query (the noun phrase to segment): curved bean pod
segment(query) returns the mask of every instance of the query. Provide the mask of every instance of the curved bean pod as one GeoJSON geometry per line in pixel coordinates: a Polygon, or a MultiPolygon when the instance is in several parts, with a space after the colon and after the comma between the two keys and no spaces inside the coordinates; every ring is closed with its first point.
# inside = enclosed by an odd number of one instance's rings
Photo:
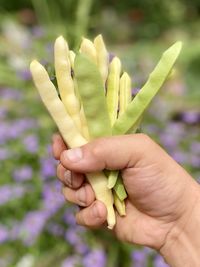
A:
{"type": "MultiPolygon", "coordinates": [[[[57,125],[64,140],[71,148],[84,145],[88,141],[84,139],[78,131],[71,117],[66,110],[64,105],[60,99],[58,95],[55,87],[51,81],[44,67],[38,62],[35,60],[31,62],[30,67],[34,82],[43,102],[57,125]]],[[[115,224],[115,214],[113,206],[113,200],[112,191],[107,188],[107,179],[103,172],[98,172],[94,173],[85,174],[92,187],[95,193],[96,198],[101,201],[106,205],[107,209],[107,216],[108,228],[112,229],[115,224]]]]}
{"type": "Polygon", "coordinates": [[[143,87],[128,106],[126,110],[117,120],[113,126],[113,135],[124,134],[128,132],[130,128],[134,125],[148,106],[153,98],[159,90],[168,76],[181,50],[182,46],[182,42],[176,42],[176,43],[169,48],[169,49],[164,52],[160,60],[153,71],[150,75],[149,78],[143,87]]]}
{"type": "Polygon", "coordinates": [[[44,104],[48,110],[57,125],[62,136],[66,143],[71,147],[81,146],[87,143],[87,142],[78,131],[71,117],[67,111],[63,103],[60,99],[58,95],[57,91],[54,85],[51,81],[47,72],[43,66],[35,60],[30,63],[30,69],[34,82],[44,104]]]}

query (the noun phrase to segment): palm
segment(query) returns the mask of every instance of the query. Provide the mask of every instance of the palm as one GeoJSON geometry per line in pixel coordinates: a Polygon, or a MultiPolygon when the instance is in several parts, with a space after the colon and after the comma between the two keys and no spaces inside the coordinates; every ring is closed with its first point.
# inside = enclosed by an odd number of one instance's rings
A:
{"type": "MultiPolygon", "coordinates": [[[[173,210],[180,212],[180,200],[182,199],[183,189],[183,184],[175,178],[172,180],[167,179],[166,174],[166,168],[164,174],[160,166],[160,162],[153,164],[149,161],[144,163],[139,161],[138,165],[133,168],[128,168],[123,171],[123,180],[128,192],[128,198],[126,202],[126,209],[127,215],[124,217],[117,217],[117,224],[115,230],[118,237],[129,242],[153,247],[157,249],[161,247],[168,233],[173,225],[173,223],[177,218],[177,212],[173,214],[169,211],[173,210]]],[[[173,171],[176,171],[177,166],[175,163],[173,171]]]]}

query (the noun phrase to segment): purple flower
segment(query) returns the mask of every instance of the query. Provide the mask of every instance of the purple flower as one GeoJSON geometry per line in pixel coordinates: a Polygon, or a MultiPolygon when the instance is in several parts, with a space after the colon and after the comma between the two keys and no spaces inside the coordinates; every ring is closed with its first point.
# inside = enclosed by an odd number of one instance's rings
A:
{"type": "Polygon", "coordinates": [[[23,186],[17,185],[9,185],[7,184],[0,187],[0,206],[5,204],[10,201],[14,199],[22,197],[27,191],[27,188],[23,186]]]}
{"type": "Polygon", "coordinates": [[[52,234],[55,236],[63,236],[64,234],[64,229],[60,224],[51,222],[51,224],[50,222],[47,226],[47,230],[52,234]]]}
{"type": "Polygon", "coordinates": [[[23,70],[18,70],[17,72],[17,76],[21,78],[22,80],[27,81],[31,80],[32,78],[31,74],[29,70],[30,69],[21,69],[23,70]]]}
{"type": "Polygon", "coordinates": [[[185,127],[183,123],[177,122],[179,123],[175,122],[169,122],[166,127],[165,132],[171,135],[174,135],[178,137],[179,135],[180,139],[182,135],[183,136],[185,132],[185,127]]]}
{"type": "Polygon", "coordinates": [[[9,232],[7,228],[3,225],[0,224],[0,244],[1,244],[8,240],[9,236],[9,232]]]}
{"type": "Polygon", "coordinates": [[[22,118],[24,119],[19,119],[14,121],[1,123],[0,132],[0,144],[4,144],[7,140],[11,139],[15,139],[21,136],[25,131],[36,127],[37,125],[36,121],[30,118],[22,118]]]}
{"type": "Polygon", "coordinates": [[[182,115],[182,118],[184,122],[190,124],[194,124],[200,122],[200,114],[198,112],[192,111],[186,111],[188,112],[184,112],[182,115]]]}
{"type": "Polygon", "coordinates": [[[30,135],[26,136],[23,140],[23,142],[25,146],[27,151],[31,153],[36,153],[38,150],[38,138],[37,136],[32,134],[33,135],[30,135]]]}
{"type": "Polygon", "coordinates": [[[196,154],[200,155],[200,142],[196,141],[195,141],[191,143],[190,148],[191,152],[196,154]]]}
{"type": "Polygon", "coordinates": [[[61,267],[75,267],[80,265],[81,261],[80,257],[76,255],[72,255],[74,256],[70,256],[62,262],[61,267]]]}
{"type": "Polygon", "coordinates": [[[15,169],[13,173],[13,177],[15,181],[20,182],[26,181],[31,179],[32,177],[33,171],[31,167],[27,165],[24,166],[18,169],[15,169]]]}
{"type": "Polygon", "coordinates": [[[75,226],[76,224],[76,222],[74,212],[77,208],[76,206],[72,207],[68,208],[70,207],[68,207],[65,212],[63,218],[65,223],[69,225],[70,226],[75,226]]]}
{"type": "Polygon", "coordinates": [[[92,250],[88,253],[87,253],[83,259],[83,266],[86,267],[105,267],[106,265],[106,260],[107,262],[106,256],[106,252],[101,249],[94,249],[92,250]]]}
{"type": "Polygon", "coordinates": [[[159,255],[157,255],[154,261],[154,263],[155,265],[153,266],[158,267],[171,267],[169,265],[165,263],[164,259],[159,255]]]}
{"type": "Polygon", "coordinates": [[[200,156],[192,155],[191,155],[189,159],[189,161],[192,167],[197,168],[199,168],[200,166],[200,156]]]}
{"type": "Polygon", "coordinates": [[[187,154],[185,152],[181,151],[177,151],[179,150],[175,151],[171,154],[171,155],[175,161],[176,161],[180,164],[187,164],[189,162],[189,158],[187,154]]]}
{"type": "Polygon", "coordinates": [[[136,96],[137,95],[141,88],[132,88],[132,96],[136,96]]]}
{"type": "Polygon", "coordinates": [[[42,194],[43,196],[43,208],[47,213],[48,211],[48,216],[51,216],[57,212],[63,205],[65,201],[64,202],[64,198],[61,193],[62,184],[57,181],[52,181],[54,182],[46,183],[44,186],[42,194]]]}
{"type": "Polygon", "coordinates": [[[68,243],[69,241],[69,244],[74,246],[75,245],[79,243],[80,241],[80,236],[78,232],[77,233],[76,228],[72,227],[71,227],[68,229],[67,230],[65,234],[65,238],[68,243]]]}
{"type": "Polygon", "coordinates": [[[42,178],[46,179],[51,177],[55,177],[56,175],[56,170],[55,166],[56,160],[55,162],[54,158],[50,157],[49,158],[45,158],[41,159],[41,174],[42,178]]]}
{"type": "Polygon", "coordinates": [[[20,100],[22,98],[22,94],[19,90],[12,88],[2,88],[4,89],[0,89],[0,95],[1,99],[8,100],[20,100]]]}
{"type": "Polygon", "coordinates": [[[38,237],[42,231],[45,225],[48,218],[47,214],[42,210],[38,210],[36,211],[32,211],[26,214],[25,218],[24,219],[21,223],[20,228],[20,238],[26,245],[30,245],[34,244],[38,237]]]}
{"type": "Polygon", "coordinates": [[[163,145],[167,148],[172,149],[178,145],[179,140],[175,135],[167,133],[162,133],[160,136],[160,140],[163,145]]]}
{"type": "Polygon", "coordinates": [[[35,38],[40,38],[44,36],[45,32],[44,28],[43,28],[40,26],[34,26],[32,29],[32,33],[35,38]]]}
{"type": "Polygon", "coordinates": [[[8,109],[7,107],[1,106],[0,109],[0,119],[4,119],[6,117],[8,109]]]}
{"type": "Polygon", "coordinates": [[[147,262],[147,253],[148,255],[147,251],[143,250],[134,250],[131,255],[131,256],[133,262],[133,266],[136,267],[142,267],[146,266],[147,262]]]}

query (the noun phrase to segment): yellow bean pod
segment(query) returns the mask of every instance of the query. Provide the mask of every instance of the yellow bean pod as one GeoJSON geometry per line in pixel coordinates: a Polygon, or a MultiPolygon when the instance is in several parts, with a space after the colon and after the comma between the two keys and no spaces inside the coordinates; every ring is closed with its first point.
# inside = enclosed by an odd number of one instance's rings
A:
{"type": "Polygon", "coordinates": [[[98,35],[94,40],[94,45],[96,49],[97,62],[99,70],[101,74],[104,84],[105,85],[107,78],[108,74],[109,56],[109,55],[106,48],[105,44],[103,40],[102,35],[98,35]]]}
{"type": "Polygon", "coordinates": [[[124,72],[120,79],[119,99],[119,117],[125,111],[128,105],[131,101],[132,96],[131,93],[131,79],[129,75],[125,72],[124,72]]]}
{"type": "Polygon", "coordinates": [[[118,110],[119,91],[119,85],[121,69],[121,63],[118,57],[114,57],[112,61],[109,66],[109,72],[107,82],[107,95],[106,95],[108,110],[111,122],[112,127],[117,118],[118,110]]]}
{"type": "MultiPolygon", "coordinates": [[[[62,136],[64,140],[71,148],[81,146],[87,143],[87,141],[78,131],[70,115],[66,110],[64,105],[60,99],[58,95],[57,91],[55,87],[51,81],[48,74],[43,66],[35,60],[30,63],[30,69],[34,82],[44,104],[57,125],[62,136]]],[[[103,172],[98,172],[94,173],[85,174],[92,187],[95,193],[96,198],[104,203],[107,208],[107,216],[108,228],[112,229],[115,224],[115,214],[113,206],[113,200],[112,191],[107,188],[107,179],[103,172]]]]}
{"type": "Polygon", "coordinates": [[[82,41],[80,47],[80,51],[79,49],[80,53],[81,53],[87,56],[93,63],[97,64],[97,56],[95,47],[93,43],[93,42],[86,38],[82,38],[82,41]]]}
{"type": "Polygon", "coordinates": [[[60,99],[58,95],[57,91],[54,85],[51,81],[47,72],[45,69],[38,61],[35,60],[31,62],[30,67],[31,72],[34,82],[43,102],[54,120],[57,125],[62,136],[65,141],[70,147],[74,147],[81,146],[87,143],[87,142],[83,137],[78,131],[71,117],[67,111],[63,103],[60,99]]]}
{"type": "Polygon", "coordinates": [[[118,213],[119,213],[120,216],[125,216],[126,214],[126,209],[124,200],[122,201],[120,200],[115,191],[113,191],[114,200],[114,204],[116,208],[118,213]]]}
{"type": "Polygon", "coordinates": [[[71,74],[71,67],[70,62],[68,57],[69,49],[68,51],[68,46],[66,42],[62,36],[61,36],[56,39],[54,47],[54,55],[55,71],[59,90],[62,101],[64,104],[68,112],[71,116],[74,121],[76,126],[80,132],[82,131],[81,127],[81,123],[79,115],[80,108],[80,104],[77,97],[76,98],[74,87],[74,83],[71,74]]]}
{"type": "Polygon", "coordinates": [[[69,53],[69,58],[72,70],[74,69],[74,62],[76,54],[75,55],[74,51],[70,50],[69,53]]]}

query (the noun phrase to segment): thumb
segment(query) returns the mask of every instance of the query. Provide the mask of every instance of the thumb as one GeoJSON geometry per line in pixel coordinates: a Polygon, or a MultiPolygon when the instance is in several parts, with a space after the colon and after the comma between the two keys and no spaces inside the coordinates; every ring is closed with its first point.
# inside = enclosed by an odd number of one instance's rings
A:
{"type": "Polygon", "coordinates": [[[130,135],[125,135],[117,136],[102,138],[97,139],[86,144],[81,147],[72,149],[66,150],[61,154],[60,160],[62,165],[69,170],[83,173],[87,173],[91,172],[100,171],[104,169],[113,170],[118,170],[127,167],[135,166],[138,161],[143,158],[144,154],[149,150],[149,144],[154,144],[154,142],[147,136],[143,134],[132,134],[130,135]]]}

